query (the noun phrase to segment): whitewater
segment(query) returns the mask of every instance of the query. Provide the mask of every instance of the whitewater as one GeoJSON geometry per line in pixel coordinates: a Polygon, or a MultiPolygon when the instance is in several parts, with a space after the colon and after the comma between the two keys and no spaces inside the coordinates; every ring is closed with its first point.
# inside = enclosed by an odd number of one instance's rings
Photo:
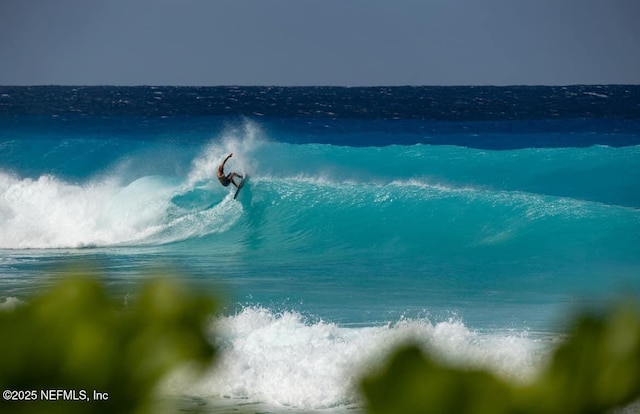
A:
{"type": "Polygon", "coordinates": [[[173,374],[163,385],[163,392],[187,410],[305,412],[320,410],[352,412],[362,406],[357,384],[361,374],[375,368],[395,346],[411,339],[440,359],[463,367],[482,367],[512,381],[529,381],[564,334],[572,313],[583,306],[595,305],[640,288],[640,124],[637,118],[639,87],[551,88],[291,88],[3,88],[0,103],[0,307],[13,307],[76,262],[98,270],[124,297],[146,274],[169,273],[206,284],[226,299],[224,307],[212,320],[210,330],[219,334],[220,360],[200,378],[187,371],[173,374]],[[237,199],[214,178],[218,165],[229,152],[234,154],[225,169],[250,176],[237,199]]]}

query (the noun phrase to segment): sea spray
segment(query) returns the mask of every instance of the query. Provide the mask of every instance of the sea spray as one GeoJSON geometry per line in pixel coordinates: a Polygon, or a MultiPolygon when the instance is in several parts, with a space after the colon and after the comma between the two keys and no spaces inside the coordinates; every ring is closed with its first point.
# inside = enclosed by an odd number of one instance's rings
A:
{"type": "Polygon", "coordinates": [[[198,156],[193,159],[191,170],[186,181],[187,186],[191,186],[208,182],[215,178],[218,167],[228,154],[235,153],[235,157],[230,158],[225,166],[225,173],[234,172],[243,175],[256,170],[259,166],[258,160],[254,158],[254,152],[266,142],[263,133],[258,125],[253,122],[247,120],[242,125],[225,129],[219,137],[207,143],[198,156]]]}

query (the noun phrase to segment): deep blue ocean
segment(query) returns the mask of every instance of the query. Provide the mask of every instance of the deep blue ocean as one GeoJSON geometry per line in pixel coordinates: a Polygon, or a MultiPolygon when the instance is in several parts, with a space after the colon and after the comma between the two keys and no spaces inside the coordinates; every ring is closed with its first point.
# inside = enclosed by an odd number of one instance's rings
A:
{"type": "Polygon", "coordinates": [[[507,378],[527,381],[565,331],[573,311],[640,290],[640,86],[518,87],[394,87],[390,88],[272,87],[0,87],[0,306],[13,306],[77,263],[101,272],[107,284],[120,292],[134,292],[137,282],[154,273],[170,274],[203,283],[227,300],[212,324],[222,334],[222,361],[198,381],[177,375],[166,384],[166,393],[190,403],[268,411],[345,410],[360,406],[356,378],[397,344],[412,337],[444,359],[458,364],[486,367],[507,378]],[[214,178],[219,163],[232,151],[224,172],[236,171],[249,177],[237,199],[214,178]]]}

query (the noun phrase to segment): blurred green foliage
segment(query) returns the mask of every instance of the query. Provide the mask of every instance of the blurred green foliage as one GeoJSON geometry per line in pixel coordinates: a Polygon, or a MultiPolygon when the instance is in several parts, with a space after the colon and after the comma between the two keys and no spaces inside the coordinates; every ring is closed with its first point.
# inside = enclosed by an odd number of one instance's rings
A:
{"type": "Polygon", "coordinates": [[[48,291],[11,310],[0,311],[0,390],[22,391],[13,396],[21,401],[1,399],[0,408],[1,413],[144,413],[152,411],[154,389],[160,379],[172,369],[187,361],[207,365],[215,357],[215,350],[205,335],[205,325],[214,310],[214,301],[208,296],[196,292],[165,278],[143,283],[138,294],[125,306],[124,301],[113,299],[95,277],[70,277],[57,283],[48,291]],[[54,401],[43,400],[41,393],[50,390],[76,391],[71,394],[53,394],[54,401]],[[95,390],[109,397],[106,401],[93,400],[95,390]],[[25,392],[37,391],[36,401],[23,401],[27,398],[33,400],[33,394],[25,396],[25,392]]]}
{"type": "Polygon", "coordinates": [[[566,342],[556,349],[549,363],[529,385],[509,384],[486,371],[454,368],[441,364],[425,354],[416,346],[407,346],[395,352],[382,370],[363,379],[362,386],[369,412],[373,414],[449,413],[462,414],[468,413],[487,414],[511,413],[515,414],[552,413],[564,414],[583,413],[604,413],[632,402],[640,398],[640,312],[636,302],[626,301],[610,311],[599,314],[583,314],[576,322],[575,329],[566,342]]]}

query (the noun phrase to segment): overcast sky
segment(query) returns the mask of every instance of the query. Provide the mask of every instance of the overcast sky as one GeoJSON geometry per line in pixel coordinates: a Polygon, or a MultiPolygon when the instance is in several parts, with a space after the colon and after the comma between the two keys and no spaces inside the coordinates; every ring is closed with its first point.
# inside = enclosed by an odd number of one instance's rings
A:
{"type": "Polygon", "coordinates": [[[640,0],[254,0],[0,0],[0,85],[62,84],[71,85],[332,85],[356,86],[393,85],[640,84],[640,0]]]}

